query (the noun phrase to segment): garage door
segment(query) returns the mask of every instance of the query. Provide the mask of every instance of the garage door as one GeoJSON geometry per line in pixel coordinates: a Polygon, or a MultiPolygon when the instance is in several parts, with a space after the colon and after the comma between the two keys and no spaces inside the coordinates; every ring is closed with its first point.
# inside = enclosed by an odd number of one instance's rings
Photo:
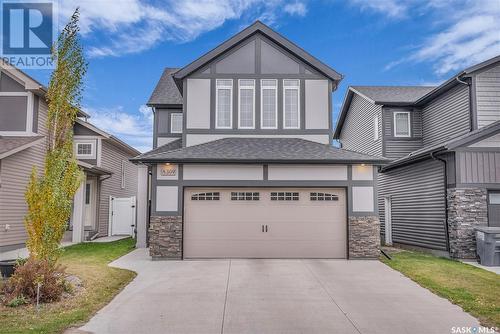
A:
{"type": "Polygon", "coordinates": [[[273,188],[186,188],[184,196],[184,258],[346,258],[346,201],[344,189],[273,188]]]}

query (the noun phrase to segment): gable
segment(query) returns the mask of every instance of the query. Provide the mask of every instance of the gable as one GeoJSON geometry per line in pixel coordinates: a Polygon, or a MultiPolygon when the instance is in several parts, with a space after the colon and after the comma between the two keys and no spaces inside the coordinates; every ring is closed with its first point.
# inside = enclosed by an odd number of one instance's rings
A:
{"type": "Polygon", "coordinates": [[[24,85],[19,82],[8,75],[4,72],[3,71],[0,75],[0,91],[3,92],[25,92],[25,88],[24,85]]]}
{"type": "MultiPolygon", "coordinates": [[[[329,79],[334,82],[333,89],[336,89],[338,83],[343,77],[333,69],[294,44],[261,22],[256,20],[256,22],[227,40],[215,48],[200,57],[188,65],[176,72],[173,76],[179,86],[182,85],[181,80],[194,74],[201,74],[201,71],[206,71],[207,64],[221,61],[221,57],[226,57],[242,44],[246,44],[259,36],[266,39],[266,43],[271,44],[279,51],[284,50],[295,62],[306,64],[304,68],[299,67],[300,73],[311,73],[316,72],[329,79]]],[[[260,75],[260,56],[262,52],[257,38],[255,49],[255,73],[260,75]]],[[[264,53],[271,62],[282,57],[273,50],[264,46],[265,50],[264,53]]],[[[287,73],[294,74],[297,69],[296,64],[289,68],[294,62],[286,59],[285,64],[287,65],[283,71],[287,73]]],[[[251,66],[251,53],[242,52],[249,57],[246,60],[246,65],[251,66]]],[[[232,65],[236,61],[227,59],[226,62],[232,65]]],[[[213,65],[210,72],[213,74],[216,71],[213,65]]],[[[252,46],[248,46],[249,51],[252,46]]]]}
{"type": "Polygon", "coordinates": [[[102,135],[90,129],[89,128],[77,123],[75,123],[73,129],[74,135],[79,136],[100,136],[102,135]]]}
{"type": "Polygon", "coordinates": [[[296,57],[291,53],[270,40],[260,33],[256,34],[234,46],[221,55],[217,57],[193,75],[208,75],[211,73],[210,68],[212,68],[214,74],[299,74],[301,73],[312,76],[322,76],[310,66],[296,57]]]}

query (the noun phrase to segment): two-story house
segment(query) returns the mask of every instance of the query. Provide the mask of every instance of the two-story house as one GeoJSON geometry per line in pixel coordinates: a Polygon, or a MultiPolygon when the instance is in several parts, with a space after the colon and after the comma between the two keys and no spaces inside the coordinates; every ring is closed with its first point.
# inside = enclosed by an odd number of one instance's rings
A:
{"type": "MultiPolygon", "coordinates": [[[[25,193],[32,169],[35,165],[39,173],[43,171],[46,147],[48,106],[45,98],[47,90],[44,86],[20,70],[5,63],[0,63],[0,252],[23,248],[26,240],[26,232],[24,224],[24,218],[27,212],[25,193]]],[[[80,242],[87,238],[112,234],[132,234],[133,230],[129,222],[127,227],[117,221],[115,225],[110,225],[110,198],[131,198],[137,194],[137,167],[128,160],[140,152],[87,122],[89,115],[80,110],[74,128],[74,140],[75,154],[85,175],[82,185],[75,196],[73,215],[69,227],[73,236],[69,236],[74,242],[80,242]]]]}
{"type": "MultiPolygon", "coordinates": [[[[166,68],[148,102],[154,113],[154,149],[132,160],[151,169],[149,233],[150,252],[153,258],[333,258],[378,257],[379,225],[376,201],[377,168],[385,159],[332,147],[332,94],[342,78],[340,74],[262,23],[258,21],[183,68],[166,68]]],[[[138,230],[139,243],[145,230],[147,174],[144,170],[139,180],[141,201],[138,205],[138,230]]]]}
{"type": "Polygon", "coordinates": [[[430,249],[459,258],[475,258],[475,226],[500,226],[500,55],[462,71],[437,87],[402,87],[358,86],[350,87],[345,98],[334,135],[334,139],[340,139],[341,148],[388,158],[393,161],[381,169],[378,180],[379,186],[379,207],[382,237],[385,242],[430,249]]]}

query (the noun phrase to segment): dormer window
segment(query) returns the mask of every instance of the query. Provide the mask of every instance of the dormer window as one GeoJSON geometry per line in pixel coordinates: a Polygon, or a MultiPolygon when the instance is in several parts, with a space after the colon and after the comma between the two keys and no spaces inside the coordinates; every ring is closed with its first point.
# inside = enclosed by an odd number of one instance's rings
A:
{"type": "Polygon", "coordinates": [[[216,82],[216,128],[223,129],[232,129],[232,103],[233,81],[230,79],[218,79],[216,82]]]}
{"type": "Polygon", "coordinates": [[[395,112],[394,115],[394,137],[410,137],[410,113],[408,112],[395,112]]]}
{"type": "Polygon", "coordinates": [[[284,108],[283,119],[284,129],[296,129],[300,128],[300,114],[299,110],[300,102],[300,96],[299,92],[300,82],[298,79],[289,80],[291,79],[284,79],[283,82],[283,104],[284,108]]]}

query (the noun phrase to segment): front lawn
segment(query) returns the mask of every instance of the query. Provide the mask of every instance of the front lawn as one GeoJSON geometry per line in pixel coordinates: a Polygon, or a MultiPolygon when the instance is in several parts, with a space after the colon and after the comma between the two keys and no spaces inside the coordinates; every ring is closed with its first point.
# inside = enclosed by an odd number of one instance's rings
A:
{"type": "Polygon", "coordinates": [[[134,249],[134,240],[130,238],[108,243],[83,243],[65,248],[60,263],[66,267],[66,273],[78,276],[82,281],[84,289],[74,297],[52,304],[43,304],[38,313],[33,306],[12,308],[0,306],[0,333],[61,333],[65,329],[86,322],[94,313],[105,305],[124,287],[135,277],[136,273],[126,270],[108,267],[109,263],[134,249]]]}
{"type": "Polygon", "coordinates": [[[392,261],[383,257],[382,261],[392,268],[399,271],[420,285],[460,306],[467,312],[479,319],[483,326],[500,328],[500,275],[457,261],[452,260],[418,252],[403,251],[391,254],[392,261]]]}

